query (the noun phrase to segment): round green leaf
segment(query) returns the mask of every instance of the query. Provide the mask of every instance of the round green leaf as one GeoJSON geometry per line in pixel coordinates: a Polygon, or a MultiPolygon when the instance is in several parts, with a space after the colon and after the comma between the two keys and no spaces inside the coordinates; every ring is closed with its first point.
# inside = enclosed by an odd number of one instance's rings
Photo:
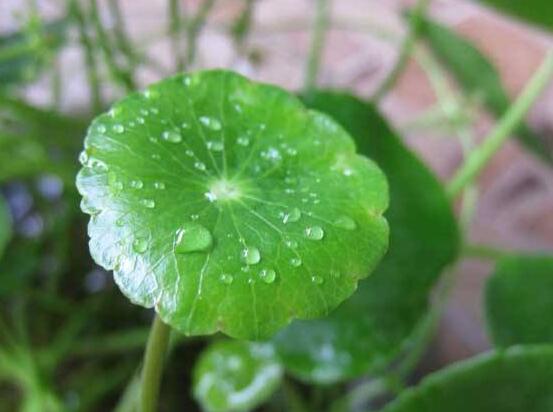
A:
{"type": "Polygon", "coordinates": [[[382,214],[387,206],[387,183],[381,171],[372,161],[356,154],[353,141],[345,131],[326,115],[308,110],[294,97],[277,87],[254,83],[239,75],[224,71],[209,71],[170,78],[152,86],[143,93],[131,95],[95,120],[89,130],[81,160],[84,165],[76,180],[82,198],[82,209],[91,216],[89,227],[91,255],[101,266],[114,270],[115,280],[124,294],[137,304],[154,308],[165,322],[187,335],[208,334],[220,330],[231,336],[250,339],[269,337],[293,318],[312,318],[326,314],[354,292],[359,279],[366,277],[376,265],[386,249],[388,228],[382,214]]]}
{"type": "Polygon", "coordinates": [[[546,343],[553,343],[553,256],[508,256],[499,261],[493,274],[488,280],[486,287],[486,301],[487,321],[494,343],[499,346],[507,346],[517,344],[546,343]]]}
{"type": "Polygon", "coordinates": [[[214,412],[246,411],[254,408],[268,399],[279,386],[282,376],[282,369],[275,356],[273,347],[268,344],[252,343],[241,341],[220,341],[210,346],[206,351],[202,353],[195,367],[193,389],[195,397],[204,410],[214,412]]]}
{"type": "Polygon", "coordinates": [[[553,410],[553,346],[522,346],[503,351],[498,351],[483,355],[447,368],[428,377],[418,386],[406,391],[386,408],[383,412],[518,412],[549,412],[553,410]]]}
{"type": "Polygon", "coordinates": [[[355,139],[360,151],[376,160],[387,175],[390,187],[390,208],[386,214],[390,224],[390,249],[375,273],[361,283],[358,291],[327,318],[313,321],[297,321],[277,335],[275,342],[278,353],[288,370],[301,379],[321,383],[329,383],[355,377],[384,367],[407,345],[427,312],[428,299],[433,286],[442,271],[456,256],[459,242],[457,226],[447,198],[440,184],[429,170],[409,151],[372,106],[349,95],[332,92],[318,92],[306,98],[308,105],[331,115],[345,127],[355,139]]]}

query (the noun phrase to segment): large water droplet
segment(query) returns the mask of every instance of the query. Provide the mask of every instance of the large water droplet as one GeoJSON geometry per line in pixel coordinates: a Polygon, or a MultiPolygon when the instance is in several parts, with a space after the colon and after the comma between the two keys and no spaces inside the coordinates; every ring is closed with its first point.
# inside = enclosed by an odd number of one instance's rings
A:
{"type": "Polygon", "coordinates": [[[276,278],[276,272],[272,269],[262,269],[259,273],[258,275],[261,280],[269,284],[274,282],[276,278]]]}
{"type": "Polygon", "coordinates": [[[133,241],[132,248],[136,253],[143,253],[147,250],[148,246],[148,242],[147,239],[143,238],[137,238],[133,241]]]}
{"type": "Polygon", "coordinates": [[[155,208],[155,201],[152,199],[142,199],[140,202],[144,207],[149,208],[155,208]]]}
{"type": "Polygon", "coordinates": [[[353,230],[356,228],[356,224],[354,220],[347,216],[340,216],[334,221],[334,225],[343,229],[349,230],[353,230]]]}
{"type": "Polygon", "coordinates": [[[260,250],[252,246],[248,246],[242,250],[242,258],[245,263],[249,265],[254,265],[260,262],[261,258],[260,250]]]}
{"type": "Polygon", "coordinates": [[[200,116],[199,120],[204,126],[212,130],[221,130],[222,126],[219,120],[216,119],[211,117],[205,116],[200,116]]]}
{"type": "Polygon", "coordinates": [[[220,280],[225,284],[229,285],[233,282],[234,278],[231,274],[226,273],[222,273],[220,276],[220,280]]]}
{"type": "Polygon", "coordinates": [[[304,233],[307,238],[313,240],[321,240],[324,236],[324,230],[319,226],[310,226],[305,229],[304,233]]]}
{"type": "Polygon", "coordinates": [[[197,223],[185,223],[176,231],[175,251],[178,253],[185,253],[205,251],[210,249],[213,243],[213,240],[211,232],[203,226],[197,223]]]}
{"type": "Polygon", "coordinates": [[[178,131],[170,130],[168,131],[163,131],[162,136],[163,140],[174,143],[178,143],[182,141],[182,137],[180,133],[178,131]]]}
{"type": "Polygon", "coordinates": [[[99,125],[98,125],[96,129],[98,131],[96,132],[102,133],[102,134],[106,132],[106,130],[107,130],[105,125],[101,124],[99,125]]]}
{"type": "Polygon", "coordinates": [[[297,208],[293,208],[282,216],[282,221],[284,224],[289,223],[297,222],[301,217],[301,211],[297,208]]]}

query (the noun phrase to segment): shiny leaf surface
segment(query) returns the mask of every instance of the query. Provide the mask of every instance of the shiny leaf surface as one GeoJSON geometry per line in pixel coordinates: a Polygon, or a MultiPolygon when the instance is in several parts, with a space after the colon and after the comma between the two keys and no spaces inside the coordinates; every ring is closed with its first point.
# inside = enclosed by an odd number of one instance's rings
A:
{"type": "Polygon", "coordinates": [[[387,247],[388,225],[382,214],[388,203],[386,179],[374,162],[357,154],[352,138],[328,116],[306,109],[296,98],[277,87],[254,83],[239,75],[224,71],[208,71],[170,78],[152,86],[143,93],[129,96],[93,122],[86,138],[77,185],[83,197],[81,209],[92,216],[89,226],[91,255],[101,266],[114,271],[115,279],[123,293],[135,303],[155,309],[166,323],[188,335],[209,334],[219,330],[234,337],[252,339],[267,338],[294,318],[313,318],[325,315],[353,293],[359,280],[367,276],[377,264],[387,247]]]}

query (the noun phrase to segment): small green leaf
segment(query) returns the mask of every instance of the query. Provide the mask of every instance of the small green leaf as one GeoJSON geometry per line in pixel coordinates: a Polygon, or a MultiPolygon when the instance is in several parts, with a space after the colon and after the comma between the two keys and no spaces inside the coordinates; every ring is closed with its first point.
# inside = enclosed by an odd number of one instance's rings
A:
{"type": "Polygon", "coordinates": [[[49,22],[40,27],[41,22],[36,21],[32,21],[30,25],[22,30],[0,37],[0,90],[8,85],[16,83],[27,82],[35,79],[40,70],[44,67],[49,54],[63,43],[68,23],[65,19],[53,22],[49,22]]]}
{"type": "Polygon", "coordinates": [[[273,347],[269,344],[252,343],[241,341],[232,341],[226,340],[212,344],[206,351],[202,353],[194,369],[194,378],[193,389],[195,397],[204,410],[212,412],[226,412],[251,410],[266,401],[280,385],[282,374],[282,369],[275,356],[273,347]]]}
{"type": "Polygon", "coordinates": [[[499,346],[508,346],[516,344],[553,343],[553,256],[508,256],[499,261],[492,276],[488,279],[486,287],[486,303],[487,321],[494,343],[499,346]]]}
{"type": "Polygon", "coordinates": [[[349,95],[332,92],[319,92],[306,98],[308,106],[330,114],[345,127],[355,139],[360,152],[375,159],[389,179],[391,203],[387,216],[390,223],[390,249],[373,275],[361,283],[358,291],[327,318],[319,320],[295,322],[276,337],[275,342],[278,353],[289,371],[303,380],[328,383],[358,376],[385,366],[405,347],[419,323],[426,314],[430,291],[443,270],[456,256],[459,243],[457,226],[447,198],[440,184],[433,175],[401,142],[373,106],[349,95]]]}
{"type": "Polygon", "coordinates": [[[137,304],[156,308],[163,321],[187,335],[208,334],[220,330],[231,336],[249,339],[267,338],[294,318],[313,318],[326,314],[354,292],[358,281],[367,276],[379,261],[387,246],[388,227],[382,214],[387,205],[387,185],[384,175],[372,161],[356,154],[352,138],[326,115],[306,109],[295,97],[276,87],[254,83],[239,75],[224,71],[208,71],[170,78],[152,86],[143,93],[130,96],[96,119],[90,127],[81,158],[83,167],[77,179],[78,188],[83,196],[82,209],[92,217],[89,227],[91,255],[98,263],[115,274],[115,279],[124,294],[137,304]],[[344,219],[354,223],[345,226],[344,219]]]}
{"type": "MultiPolygon", "coordinates": [[[[428,19],[421,19],[421,33],[427,41],[432,50],[436,54],[465,91],[482,99],[485,106],[497,117],[502,116],[507,110],[511,103],[496,69],[484,55],[471,43],[444,26],[428,19]]],[[[553,155],[545,144],[543,138],[532,131],[524,122],[516,131],[516,136],[525,147],[546,162],[553,165],[553,155]]]]}
{"type": "Polygon", "coordinates": [[[11,237],[12,232],[11,223],[11,217],[6,203],[0,193],[0,257],[1,257],[11,237]]]}
{"type": "Polygon", "coordinates": [[[553,30],[553,6],[550,0],[526,0],[522,1],[512,0],[482,0],[482,3],[486,4],[508,14],[526,21],[532,24],[536,24],[542,26],[547,29],[553,30]]]}
{"type": "Polygon", "coordinates": [[[452,366],[428,376],[417,387],[405,391],[393,402],[382,411],[385,412],[508,412],[549,412],[553,410],[553,346],[528,346],[514,347],[507,350],[488,353],[452,366]]]}

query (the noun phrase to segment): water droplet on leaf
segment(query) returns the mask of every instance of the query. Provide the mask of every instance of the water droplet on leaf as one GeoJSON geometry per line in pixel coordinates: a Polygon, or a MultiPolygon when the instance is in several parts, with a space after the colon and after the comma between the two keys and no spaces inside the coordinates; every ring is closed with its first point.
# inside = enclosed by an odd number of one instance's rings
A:
{"type": "Polygon", "coordinates": [[[255,247],[249,246],[242,250],[242,258],[245,263],[249,265],[254,265],[260,262],[261,258],[260,250],[255,247]]]}
{"type": "Polygon", "coordinates": [[[213,240],[211,232],[203,226],[197,223],[185,223],[176,231],[175,251],[178,253],[185,253],[205,251],[210,249],[213,243],[213,240]]]}
{"type": "Polygon", "coordinates": [[[182,141],[182,137],[180,133],[176,131],[166,131],[162,133],[162,138],[167,141],[170,142],[174,143],[178,143],[182,141]]]}
{"type": "Polygon", "coordinates": [[[321,240],[324,236],[324,230],[319,226],[310,226],[312,227],[307,227],[304,232],[305,236],[309,239],[314,240],[321,240]]]}
{"type": "Polygon", "coordinates": [[[283,224],[297,222],[301,217],[301,211],[297,208],[293,208],[288,212],[283,215],[282,220],[283,224]]]}
{"type": "Polygon", "coordinates": [[[315,284],[320,285],[324,282],[324,279],[321,277],[317,275],[315,275],[311,277],[311,281],[315,284]]]}
{"type": "Polygon", "coordinates": [[[125,130],[123,125],[119,124],[115,124],[113,127],[113,131],[119,134],[123,133],[124,131],[125,130]]]}
{"type": "Polygon", "coordinates": [[[334,221],[334,225],[343,229],[349,230],[353,230],[356,228],[356,224],[354,220],[347,216],[340,216],[334,221]]]}
{"type": "Polygon", "coordinates": [[[206,116],[200,116],[199,120],[204,126],[212,130],[221,130],[222,126],[218,119],[206,116]]]}
{"type": "Polygon", "coordinates": [[[132,246],[133,250],[137,253],[143,253],[147,250],[148,246],[148,241],[144,238],[136,238],[133,242],[132,246]]]}
{"type": "Polygon", "coordinates": [[[220,280],[225,284],[229,285],[232,283],[234,279],[232,275],[227,273],[222,273],[220,276],[220,280]]]}
{"type": "Polygon", "coordinates": [[[292,266],[297,267],[301,266],[302,262],[300,258],[292,258],[291,260],[290,258],[290,263],[292,266]]]}
{"type": "Polygon", "coordinates": [[[148,208],[155,208],[155,201],[152,199],[142,199],[140,202],[142,205],[148,208]]]}
{"type": "Polygon", "coordinates": [[[274,282],[276,278],[276,272],[272,269],[262,269],[259,273],[259,278],[264,282],[269,284],[274,282]]]}

